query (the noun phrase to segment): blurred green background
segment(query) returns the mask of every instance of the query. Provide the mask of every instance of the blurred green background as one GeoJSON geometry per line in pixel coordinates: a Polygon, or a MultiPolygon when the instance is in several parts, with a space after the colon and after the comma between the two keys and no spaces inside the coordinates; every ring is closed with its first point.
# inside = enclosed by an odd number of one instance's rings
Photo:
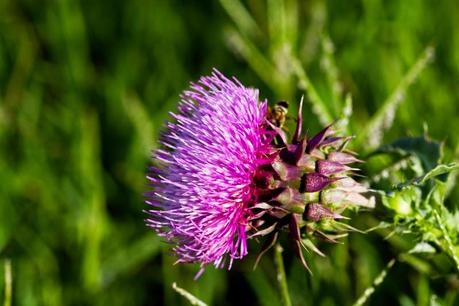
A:
{"type": "MultiPolygon", "coordinates": [[[[379,113],[393,115],[394,123],[384,136],[384,143],[405,135],[421,135],[426,125],[432,138],[445,140],[444,151],[448,160],[457,159],[459,138],[459,30],[459,6],[457,1],[374,1],[304,1],[284,0],[253,1],[103,0],[0,0],[0,302],[4,296],[4,261],[11,258],[13,282],[12,305],[190,305],[170,287],[174,281],[211,305],[279,305],[280,301],[271,254],[266,256],[257,270],[251,270],[259,244],[251,242],[251,254],[228,271],[209,268],[198,281],[191,280],[199,267],[192,265],[175,265],[167,245],[143,225],[143,193],[146,189],[145,172],[161,126],[175,107],[180,93],[192,81],[216,68],[228,75],[236,75],[244,84],[260,88],[261,96],[273,102],[283,98],[296,104],[310,81],[330,118],[317,116],[308,102],[305,111],[305,125],[312,132],[317,131],[325,120],[340,118],[346,94],[353,97],[353,114],[345,129],[357,135],[365,129],[386,101],[390,106],[379,113]]],[[[385,240],[383,235],[353,233],[339,245],[319,245],[328,258],[308,256],[314,275],[308,274],[286,249],[286,269],[294,305],[350,305],[368,288],[387,263],[405,249],[405,238],[398,236],[385,240]]],[[[459,305],[459,280],[453,269],[435,264],[435,258],[414,258],[396,263],[369,301],[368,305],[459,305]]],[[[375,217],[367,213],[354,218],[353,225],[365,229],[375,224],[375,217]]],[[[362,138],[355,147],[369,152],[377,144],[362,138]]],[[[447,203],[453,211],[459,206],[459,192],[455,189],[447,203]]],[[[315,102],[310,90],[305,101],[315,102]]]]}

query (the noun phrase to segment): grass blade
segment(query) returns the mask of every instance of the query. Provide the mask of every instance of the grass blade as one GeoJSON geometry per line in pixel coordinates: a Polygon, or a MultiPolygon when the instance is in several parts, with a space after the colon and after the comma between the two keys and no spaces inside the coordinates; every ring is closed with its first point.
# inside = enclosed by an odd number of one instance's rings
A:
{"type": "Polygon", "coordinates": [[[298,58],[292,57],[291,62],[294,72],[299,80],[299,84],[300,88],[304,89],[309,100],[312,105],[312,110],[318,117],[319,122],[325,127],[333,121],[333,117],[329,111],[325,103],[318,94],[315,88],[312,84],[301,63],[298,58]]]}
{"type": "Polygon", "coordinates": [[[341,99],[343,90],[342,86],[339,81],[339,73],[334,56],[334,52],[335,52],[333,43],[329,36],[324,34],[321,41],[322,48],[321,67],[325,74],[328,86],[331,93],[332,99],[331,104],[333,109],[334,115],[338,116],[339,114],[343,113],[343,108],[341,99]]]}
{"type": "Polygon", "coordinates": [[[257,36],[261,36],[261,31],[257,24],[250,14],[244,6],[239,0],[220,0],[220,4],[230,17],[236,25],[239,31],[246,34],[251,37],[257,36]]]}
{"type": "Polygon", "coordinates": [[[181,295],[189,301],[191,305],[203,306],[207,306],[207,304],[200,300],[192,294],[185,290],[185,289],[178,287],[176,283],[174,282],[172,285],[172,287],[175,291],[181,295]]]}
{"type": "Polygon", "coordinates": [[[366,289],[360,297],[353,305],[354,306],[360,306],[364,305],[375,291],[375,290],[384,280],[387,275],[388,271],[392,268],[395,263],[395,259],[392,259],[380,273],[375,279],[372,285],[366,289]]]}
{"type": "Polygon", "coordinates": [[[4,265],[4,277],[5,281],[4,298],[4,306],[11,306],[12,304],[12,272],[11,261],[10,259],[6,259],[4,265]]]}
{"type": "Polygon", "coordinates": [[[427,65],[429,63],[433,60],[435,51],[432,46],[428,46],[421,55],[416,62],[403,78],[395,89],[378,110],[371,119],[367,126],[357,139],[358,144],[366,143],[367,148],[373,148],[381,144],[384,132],[391,127],[395,116],[396,110],[403,100],[408,89],[416,80],[427,65]]]}
{"type": "Polygon", "coordinates": [[[287,281],[282,254],[283,250],[280,244],[278,242],[275,247],[275,262],[277,273],[277,278],[279,285],[281,293],[282,299],[282,304],[285,306],[290,306],[292,305],[290,297],[288,290],[288,286],[287,281]]]}
{"type": "Polygon", "coordinates": [[[233,50],[242,56],[257,75],[269,86],[274,89],[279,89],[281,82],[278,77],[278,74],[276,69],[269,60],[267,60],[263,54],[259,51],[253,43],[238,32],[234,29],[230,29],[227,33],[227,40],[233,50]]]}

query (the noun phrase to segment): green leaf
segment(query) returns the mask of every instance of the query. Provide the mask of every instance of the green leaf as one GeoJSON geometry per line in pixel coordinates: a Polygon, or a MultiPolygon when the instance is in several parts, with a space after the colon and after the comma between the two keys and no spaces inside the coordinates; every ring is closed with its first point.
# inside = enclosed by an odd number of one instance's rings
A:
{"type": "Polygon", "coordinates": [[[365,158],[367,162],[364,167],[366,172],[370,174],[368,176],[370,182],[377,183],[382,182],[383,184],[377,187],[381,189],[385,189],[400,185],[401,188],[405,182],[410,182],[411,179],[422,176],[437,166],[442,157],[442,143],[431,140],[425,135],[418,137],[405,137],[397,140],[390,144],[382,146],[365,158]]]}
{"type": "Polygon", "coordinates": [[[421,160],[424,171],[429,171],[435,167],[442,158],[442,146],[439,142],[431,140],[425,136],[419,137],[407,137],[401,138],[397,140],[391,144],[382,146],[371,155],[386,153],[397,154],[401,156],[409,155],[413,155],[421,160]]]}
{"type": "MultiPolygon", "coordinates": [[[[442,164],[437,166],[422,176],[416,178],[408,182],[401,184],[400,184],[396,187],[399,189],[406,188],[407,186],[414,185],[424,185],[427,181],[431,179],[451,172],[459,169],[459,164],[457,163],[451,163],[449,164],[442,164]]],[[[442,188],[443,191],[446,188],[442,188]]]]}
{"type": "Polygon", "coordinates": [[[439,165],[430,171],[425,175],[422,177],[418,183],[420,185],[424,184],[426,181],[430,179],[459,169],[459,164],[457,163],[452,163],[448,164],[445,164],[439,165]]]}
{"type": "Polygon", "coordinates": [[[432,254],[436,252],[435,248],[433,246],[426,242],[419,242],[419,243],[415,245],[412,249],[407,252],[411,254],[420,253],[428,253],[432,254]]]}
{"type": "Polygon", "coordinates": [[[421,202],[421,198],[422,196],[421,191],[417,188],[412,186],[408,186],[402,190],[400,190],[382,198],[384,205],[389,208],[393,210],[400,216],[407,216],[417,212],[417,208],[418,208],[421,202]]]}

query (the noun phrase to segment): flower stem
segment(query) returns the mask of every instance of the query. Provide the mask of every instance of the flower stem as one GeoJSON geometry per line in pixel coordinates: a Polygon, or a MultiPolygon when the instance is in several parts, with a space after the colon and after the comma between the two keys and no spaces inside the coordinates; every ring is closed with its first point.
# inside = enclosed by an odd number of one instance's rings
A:
{"type": "Polygon", "coordinates": [[[391,259],[386,266],[374,280],[372,285],[366,289],[360,297],[353,305],[354,306],[362,306],[367,302],[370,297],[375,291],[378,286],[382,283],[387,275],[388,271],[392,268],[396,261],[395,259],[391,259]]]}
{"type": "Polygon", "coordinates": [[[275,262],[277,273],[277,278],[282,298],[282,304],[285,306],[290,306],[292,305],[289,294],[288,290],[288,286],[286,276],[282,254],[283,250],[280,244],[278,242],[275,247],[275,262]]]}
{"type": "Polygon", "coordinates": [[[4,265],[4,271],[5,275],[4,276],[5,281],[4,298],[4,306],[11,306],[12,294],[12,275],[11,260],[7,259],[6,258],[4,265]]]}
{"type": "Polygon", "coordinates": [[[172,285],[172,288],[178,293],[188,300],[191,304],[191,305],[202,306],[208,306],[207,304],[200,300],[196,297],[184,289],[177,286],[178,285],[174,282],[172,285]]]}

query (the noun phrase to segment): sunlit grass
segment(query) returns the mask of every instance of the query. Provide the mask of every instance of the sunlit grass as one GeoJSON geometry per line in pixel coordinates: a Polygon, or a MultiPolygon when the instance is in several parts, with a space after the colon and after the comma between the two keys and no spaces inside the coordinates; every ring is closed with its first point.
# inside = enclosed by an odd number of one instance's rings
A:
{"type": "MultiPolygon", "coordinates": [[[[180,2],[135,0],[122,2],[61,0],[48,2],[6,0],[0,4],[0,260],[11,259],[12,291],[9,295],[4,272],[0,279],[0,300],[16,305],[190,305],[172,289],[173,281],[209,305],[277,305],[281,303],[272,255],[265,256],[257,270],[251,271],[260,245],[252,244],[249,257],[235,264],[231,272],[208,269],[199,281],[192,280],[198,266],[175,265],[167,246],[143,225],[143,192],[146,187],[145,174],[150,155],[168,111],[174,109],[180,92],[191,81],[215,67],[228,75],[236,75],[245,84],[260,88],[261,95],[273,102],[285,98],[294,106],[303,95],[308,106],[305,112],[305,128],[312,132],[331,121],[342,119],[344,129],[357,136],[355,149],[368,151],[375,146],[408,135],[423,135],[425,125],[433,139],[443,140],[444,163],[459,159],[459,109],[457,83],[459,68],[458,10],[454,0],[431,4],[426,1],[298,1],[293,0],[180,2]]],[[[370,288],[376,288],[366,302],[370,305],[448,305],[457,305],[458,279],[453,254],[457,254],[459,236],[452,236],[434,253],[405,253],[413,247],[411,238],[389,227],[365,234],[352,233],[340,246],[320,246],[327,259],[306,254],[314,276],[308,273],[284,250],[285,268],[293,305],[351,305],[370,288]],[[375,287],[374,281],[392,258],[399,260],[387,273],[384,282],[375,287]]],[[[446,182],[448,218],[440,210],[437,227],[440,232],[451,232],[458,219],[459,192],[452,179],[446,182]]],[[[380,210],[356,216],[352,225],[363,230],[379,225],[380,210]]],[[[368,167],[369,174],[386,160],[382,157],[374,168],[368,167]]]]}

